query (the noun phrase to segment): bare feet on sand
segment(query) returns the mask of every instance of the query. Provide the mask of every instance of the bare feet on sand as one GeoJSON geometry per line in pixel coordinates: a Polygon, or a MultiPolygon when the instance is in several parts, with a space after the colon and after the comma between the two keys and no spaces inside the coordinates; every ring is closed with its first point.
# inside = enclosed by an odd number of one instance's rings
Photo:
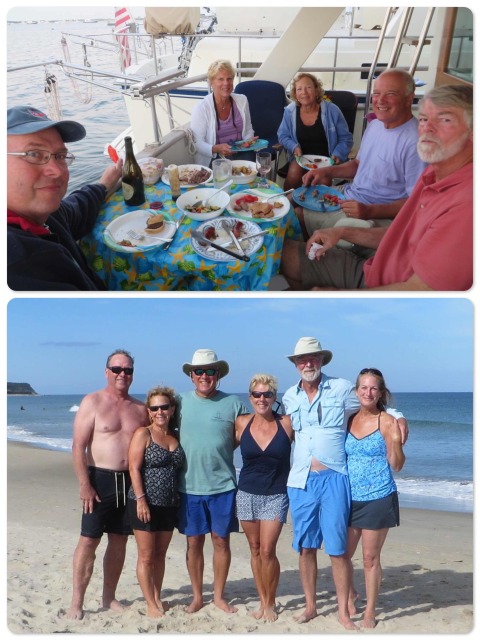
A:
{"type": "Polygon", "coordinates": [[[348,611],[350,616],[356,615],[358,612],[356,607],[356,603],[359,598],[359,593],[355,592],[349,596],[348,605],[348,611]]]}
{"type": "Polygon", "coordinates": [[[259,607],[259,609],[255,611],[249,612],[249,615],[257,620],[260,620],[263,616],[264,612],[263,607],[259,607]]]}
{"type": "Polygon", "coordinates": [[[218,608],[227,613],[234,613],[238,611],[239,610],[235,607],[231,605],[225,600],[223,598],[219,598],[218,600],[214,599],[214,603],[218,608]]]}
{"type": "Polygon", "coordinates": [[[345,629],[350,630],[358,630],[358,628],[356,624],[351,620],[349,616],[344,616],[338,615],[338,619],[340,623],[345,629]]]}
{"type": "Polygon", "coordinates": [[[105,609],[109,609],[116,612],[120,612],[120,613],[125,611],[127,607],[126,607],[117,600],[113,599],[114,600],[104,600],[103,602],[103,606],[105,609]]]}
{"type": "Polygon", "coordinates": [[[270,607],[265,607],[263,618],[268,622],[272,622],[278,619],[278,614],[274,606],[270,607]]]}
{"type": "Polygon", "coordinates": [[[294,620],[299,623],[306,623],[308,622],[317,616],[317,612],[316,609],[308,609],[306,608],[302,613],[296,616],[293,616],[294,620]]]}
{"type": "Polygon", "coordinates": [[[151,607],[147,607],[147,617],[152,618],[160,618],[165,616],[164,611],[160,609],[157,605],[151,607]]]}
{"type": "Polygon", "coordinates": [[[376,625],[377,624],[375,618],[368,617],[364,617],[360,623],[360,626],[363,628],[373,629],[376,625]]]}
{"type": "Polygon", "coordinates": [[[194,598],[191,603],[185,610],[188,613],[194,613],[200,610],[204,606],[203,599],[199,598],[198,600],[194,598]]]}
{"type": "Polygon", "coordinates": [[[73,606],[66,612],[66,618],[74,620],[82,620],[84,615],[82,608],[78,608],[73,606]]]}

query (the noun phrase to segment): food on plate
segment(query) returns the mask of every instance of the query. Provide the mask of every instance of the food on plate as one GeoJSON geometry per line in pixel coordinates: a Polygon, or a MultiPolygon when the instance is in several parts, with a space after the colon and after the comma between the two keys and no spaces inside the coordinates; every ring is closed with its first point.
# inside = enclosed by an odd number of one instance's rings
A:
{"type": "Polygon", "coordinates": [[[256,139],[255,138],[247,140],[235,142],[233,146],[235,146],[238,148],[248,148],[252,146],[256,143],[256,139]]]}
{"type": "Polygon", "coordinates": [[[211,171],[205,168],[199,169],[192,168],[187,166],[182,168],[179,173],[180,182],[185,185],[193,185],[202,183],[209,179],[211,175],[211,171]]]}
{"type": "Polygon", "coordinates": [[[158,233],[163,229],[164,225],[164,216],[161,214],[156,214],[149,217],[147,221],[147,225],[145,229],[145,233],[154,234],[158,233]]]}
{"type": "Polygon", "coordinates": [[[232,228],[233,235],[237,238],[241,238],[243,234],[245,229],[245,225],[241,220],[237,220],[232,228]]]}
{"type": "Polygon", "coordinates": [[[212,241],[216,239],[218,236],[217,232],[214,226],[206,226],[204,230],[204,234],[205,238],[212,241]]]}
{"type": "Polygon", "coordinates": [[[185,208],[186,211],[199,214],[206,213],[210,213],[214,211],[216,211],[220,209],[220,207],[211,205],[204,206],[202,205],[195,206],[191,205],[186,205],[185,208]]]}
{"type": "Polygon", "coordinates": [[[340,198],[334,194],[326,193],[324,196],[324,200],[326,205],[333,206],[337,206],[340,202],[340,198]]]}
{"type": "Polygon", "coordinates": [[[303,192],[302,192],[297,196],[300,201],[304,201],[306,197],[306,190],[305,188],[303,192]]]}
{"type": "Polygon", "coordinates": [[[126,239],[124,239],[119,242],[118,241],[118,245],[128,247],[132,247],[137,246],[130,241],[126,239]]]}
{"type": "Polygon", "coordinates": [[[240,197],[235,200],[235,203],[232,208],[236,211],[249,211],[250,204],[258,202],[259,198],[256,196],[249,194],[240,197]]]}
{"type": "Polygon", "coordinates": [[[250,209],[253,218],[269,218],[274,216],[274,208],[272,204],[265,202],[257,202],[250,205],[250,209]]]}
{"type": "Polygon", "coordinates": [[[305,163],[304,166],[310,169],[314,169],[318,168],[316,164],[314,163],[305,163]]]}
{"type": "Polygon", "coordinates": [[[239,176],[256,174],[256,171],[251,167],[244,165],[240,166],[233,166],[232,171],[232,175],[235,176],[239,176]]]}

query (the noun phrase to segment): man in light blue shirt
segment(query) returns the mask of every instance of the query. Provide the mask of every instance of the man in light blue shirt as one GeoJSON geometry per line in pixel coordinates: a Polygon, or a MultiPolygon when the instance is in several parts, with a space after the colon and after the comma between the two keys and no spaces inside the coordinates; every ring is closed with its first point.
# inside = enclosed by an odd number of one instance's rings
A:
{"type": "MultiPolygon", "coordinates": [[[[345,379],[329,377],[321,372],[321,368],[330,362],[333,356],[331,351],[323,350],[319,341],[312,337],[303,337],[297,342],[293,355],[287,356],[296,366],[301,378],[300,382],[287,390],[282,399],[286,413],[290,416],[295,435],[293,461],[287,484],[294,531],[293,547],[299,552],[299,568],[306,601],[306,609],[296,619],[300,622],[307,622],[316,616],[317,550],[324,544],[325,552],[330,555],[333,577],[337,593],[339,622],[347,629],[356,629],[348,611],[348,597],[351,579],[347,553],[347,531],[351,500],[345,450],[345,433],[349,416],[358,410],[359,404],[353,384],[345,379]]],[[[404,441],[407,435],[406,422],[402,420],[404,441]]],[[[402,418],[400,413],[388,410],[397,417],[402,418]]]]}

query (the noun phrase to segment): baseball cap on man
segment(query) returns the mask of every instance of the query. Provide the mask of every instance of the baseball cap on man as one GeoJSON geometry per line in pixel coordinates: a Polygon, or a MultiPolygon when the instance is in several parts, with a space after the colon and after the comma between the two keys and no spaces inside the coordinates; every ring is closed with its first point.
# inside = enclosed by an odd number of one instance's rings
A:
{"type": "Polygon", "coordinates": [[[54,121],[41,111],[31,106],[20,106],[11,108],[7,110],[7,135],[21,135],[38,132],[52,127],[56,128],[64,142],[75,142],[83,139],[86,135],[86,130],[82,125],[74,121],[65,120],[61,121],[54,121]]]}

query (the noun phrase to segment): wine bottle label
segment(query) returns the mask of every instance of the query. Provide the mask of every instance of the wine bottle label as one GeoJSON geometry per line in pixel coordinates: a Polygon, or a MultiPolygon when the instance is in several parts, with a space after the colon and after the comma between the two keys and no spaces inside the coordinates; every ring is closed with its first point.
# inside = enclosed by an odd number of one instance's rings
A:
{"type": "Polygon", "coordinates": [[[129,200],[133,197],[135,191],[134,186],[131,185],[124,182],[122,182],[122,191],[124,200],[128,201],[129,200]]]}

